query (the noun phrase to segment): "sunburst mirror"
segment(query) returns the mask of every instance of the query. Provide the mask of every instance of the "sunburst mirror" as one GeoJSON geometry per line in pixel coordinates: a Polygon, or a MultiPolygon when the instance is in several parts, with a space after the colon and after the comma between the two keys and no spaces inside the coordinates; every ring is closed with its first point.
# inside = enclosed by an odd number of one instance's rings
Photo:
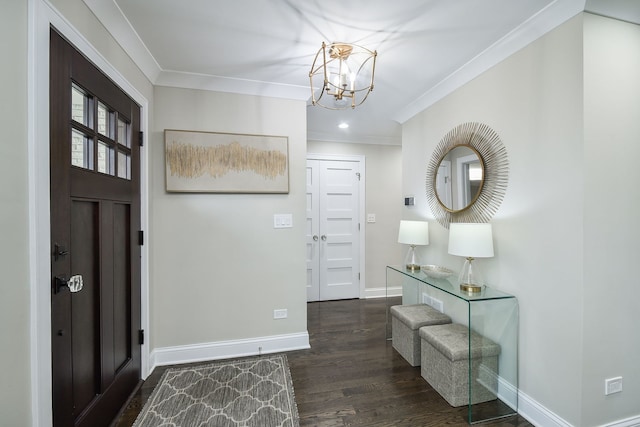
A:
{"type": "Polygon", "coordinates": [[[498,134],[488,126],[480,123],[463,123],[447,133],[438,144],[428,164],[426,176],[426,193],[428,202],[432,212],[440,224],[447,228],[451,222],[488,222],[498,209],[505,195],[508,182],[509,163],[506,150],[498,134]]]}

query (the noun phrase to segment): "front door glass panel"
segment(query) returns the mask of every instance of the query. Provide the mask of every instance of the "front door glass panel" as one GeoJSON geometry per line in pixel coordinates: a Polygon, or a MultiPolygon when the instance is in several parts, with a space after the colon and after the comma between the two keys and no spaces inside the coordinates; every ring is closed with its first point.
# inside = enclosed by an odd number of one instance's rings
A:
{"type": "Polygon", "coordinates": [[[114,175],[115,170],[113,158],[113,149],[107,144],[101,141],[98,144],[98,172],[107,174],[114,175]]]}
{"type": "Polygon", "coordinates": [[[72,106],[71,111],[73,120],[86,126],[90,126],[90,97],[86,95],[85,91],[74,85],[72,87],[72,106]]]}
{"type": "Polygon", "coordinates": [[[72,142],[71,145],[71,165],[87,169],[93,169],[93,144],[92,139],[80,131],[73,129],[71,133],[72,142]]]}

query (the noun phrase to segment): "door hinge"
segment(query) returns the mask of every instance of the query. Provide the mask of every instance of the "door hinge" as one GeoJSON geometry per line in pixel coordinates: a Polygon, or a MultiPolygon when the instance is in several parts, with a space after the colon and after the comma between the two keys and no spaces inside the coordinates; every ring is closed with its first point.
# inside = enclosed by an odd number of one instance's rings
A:
{"type": "Polygon", "coordinates": [[[142,147],[144,143],[143,136],[143,131],[140,131],[139,134],[139,146],[142,147]]]}
{"type": "Polygon", "coordinates": [[[360,273],[358,273],[358,279],[360,282],[360,273]]]}
{"type": "Polygon", "coordinates": [[[138,233],[138,245],[142,246],[143,244],[144,246],[144,232],[143,230],[139,230],[138,233]]]}
{"type": "Polygon", "coordinates": [[[139,345],[143,345],[144,343],[144,329],[143,331],[142,329],[138,331],[138,343],[139,345]]]}
{"type": "Polygon", "coordinates": [[[358,172],[356,172],[356,175],[359,181],[360,181],[361,177],[361,174],[358,172]]]}
{"type": "Polygon", "coordinates": [[[361,224],[359,223],[358,223],[358,230],[359,232],[361,228],[361,224]]]}

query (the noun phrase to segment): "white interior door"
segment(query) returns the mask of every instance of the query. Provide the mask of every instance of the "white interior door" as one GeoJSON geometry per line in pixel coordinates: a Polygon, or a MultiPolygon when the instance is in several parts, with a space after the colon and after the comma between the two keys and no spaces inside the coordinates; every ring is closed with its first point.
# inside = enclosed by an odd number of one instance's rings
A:
{"type": "Polygon", "coordinates": [[[306,202],[307,206],[306,217],[306,249],[307,271],[307,301],[318,301],[320,296],[319,277],[319,238],[320,234],[319,219],[319,199],[320,195],[319,176],[319,160],[307,160],[306,175],[306,202]]]}
{"type": "Polygon", "coordinates": [[[308,301],[329,300],[358,298],[360,285],[359,278],[360,254],[359,197],[360,162],[354,161],[325,160],[307,160],[307,285],[308,301]]]}

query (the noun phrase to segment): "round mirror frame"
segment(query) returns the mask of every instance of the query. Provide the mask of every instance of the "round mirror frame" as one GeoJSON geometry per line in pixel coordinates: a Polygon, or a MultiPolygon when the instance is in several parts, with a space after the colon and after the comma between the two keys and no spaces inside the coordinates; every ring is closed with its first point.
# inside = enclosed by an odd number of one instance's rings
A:
{"type": "Polygon", "coordinates": [[[468,122],[457,126],[446,134],[435,149],[427,167],[426,180],[426,190],[427,200],[432,212],[439,223],[448,229],[451,222],[488,222],[499,208],[505,195],[508,182],[509,163],[506,150],[499,137],[489,126],[480,123],[468,122]],[[483,180],[482,187],[472,202],[464,208],[459,210],[453,210],[443,205],[438,196],[435,187],[435,182],[439,167],[441,162],[448,152],[458,146],[467,146],[477,153],[483,167],[483,180]]]}
{"type": "Polygon", "coordinates": [[[481,193],[484,185],[484,170],[485,168],[483,159],[479,152],[472,146],[468,144],[458,144],[450,147],[448,151],[442,155],[438,162],[438,168],[447,155],[457,148],[465,148],[469,149],[472,153],[476,155],[483,171],[483,176],[480,182],[480,187],[473,196],[472,200],[465,206],[460,209],[454,209],[447,206],[442,200],[436,188],[437,171],[436,169],[436,174],[433,178],[432,184],[437,200],[441,207],[451,213],[457,213],[465,210],[472,206],[476,201],[481,193]]]}

